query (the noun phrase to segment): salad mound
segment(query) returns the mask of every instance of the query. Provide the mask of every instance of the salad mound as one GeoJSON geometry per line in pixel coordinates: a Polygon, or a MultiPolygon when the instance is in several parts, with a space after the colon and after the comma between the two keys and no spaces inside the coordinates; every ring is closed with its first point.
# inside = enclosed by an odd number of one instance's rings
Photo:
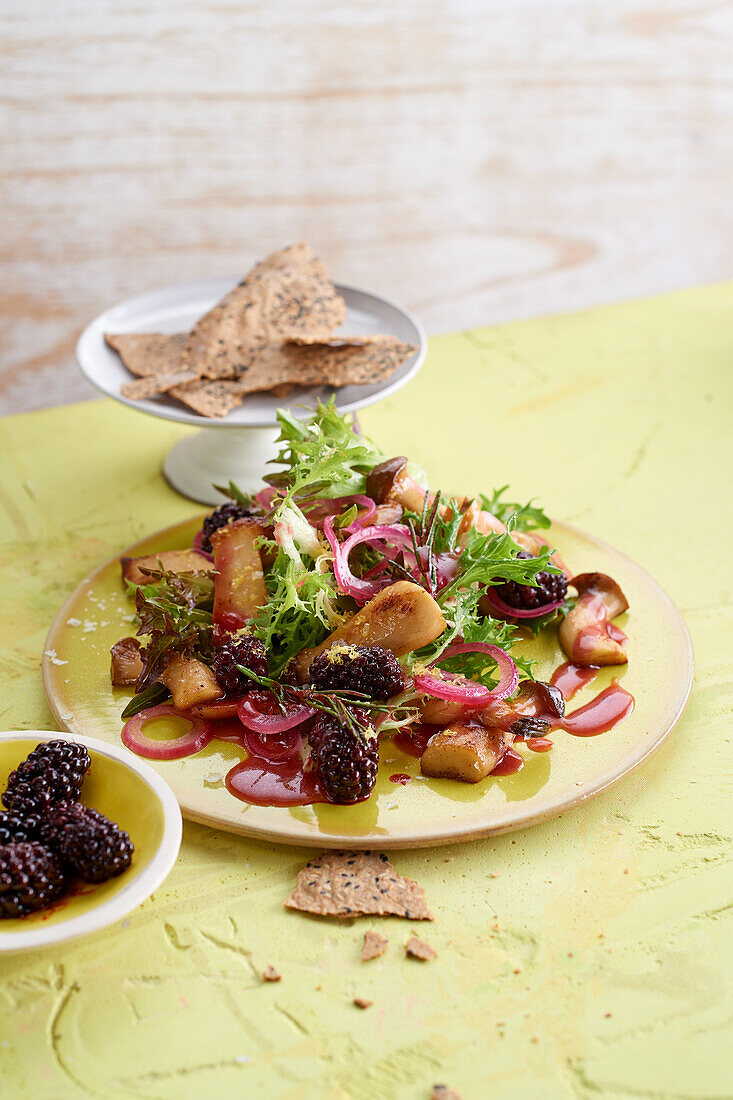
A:
{"type": "Polygon", "coordinates": [[[624,636],[611,620],[628,606],[618,584],[601,573],[573,577],[541,532],[551,525],[541,508],[505,501],[506,487],[476,499],[429,492],[424,475],[403,457],[388,458],[329,402],[304,421],[281,409],[279,449],[265,488],[250,496],[231,483],[221,491],[228,500],[206,517],[192,549],[122,560],[124,579],[135,601],[139,636],[120,640],[112,650],[112,682],[135,688],[125,712],[124,744],[141,754],[169,760],[200,750],[212,736],[240,737],[249,757],[311,776],[313,798],[346,804],[369,798],[377,777],[379,739],[393,734],[420,759],[423,775],[478,782],[500,766],[517,738],[541,752],[552,745],[542,736],[563,717],[565,700],[555,687],[534,681],[531,662],[515,653],[517,642],[556,623],[566,656],[579,667],[625,663],[624,636]],[[193,722],[187,734],[173,742],[151,741],[143,732],[144,721],[161,713],[176,713],[193,722]]]}

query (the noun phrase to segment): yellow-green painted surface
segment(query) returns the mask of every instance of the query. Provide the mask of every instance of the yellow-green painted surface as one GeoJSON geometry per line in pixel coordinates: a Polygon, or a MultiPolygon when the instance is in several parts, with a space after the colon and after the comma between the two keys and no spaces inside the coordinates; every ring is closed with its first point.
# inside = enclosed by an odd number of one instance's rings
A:
{"type": "MultiPolygon", "coordinates": [[[[434,339],[425,369],[408,389],[363,414],[362,424],[388,452],[408,453],[426,467],[433,483],[472,491],[510,481],[520,497],[537,495],[553,514],[612,543],[649,570],[684,610],[695,644],[698,673],[691,703],[675,733],[645,768],[594,802],[525,832],[449,848],[394,853],[395,866],[424,884],[436,921],[418,928],[439,952],[431,963],[406,960],[402,947],[414,928],[398,920],[329,923],[281,908],[304,854],[187,824],[179,864],[159,893],[121,925],[68,947],[0,961],[0,1095],[15,1098],[272,1098],[292,1100],[402,1100],[428,1098],[433,1082],[449,1082],[464,1099],[703,1100],[733,1096],[731,876],[731,415],[733,411],[733,284],[588,312],[434,339]],[[386,955],[365,965],[357,961],[363,931],[376,926],[391,939],[386,955]],[[259,973],[269,962],[284,975],[280,984],[260,984],[259,973]],[[351,1005],[355,995],[375,1002],[364,1012],[351,1005]]],[[[182,432],[106,401],[8,419],[0,425],[1,722],[5,728],[51,728],[39,672],[46,629],[65,597],[94,566],[121,546],[199,510],[167,489],[158,472],[161,458],[182,432]]]]}

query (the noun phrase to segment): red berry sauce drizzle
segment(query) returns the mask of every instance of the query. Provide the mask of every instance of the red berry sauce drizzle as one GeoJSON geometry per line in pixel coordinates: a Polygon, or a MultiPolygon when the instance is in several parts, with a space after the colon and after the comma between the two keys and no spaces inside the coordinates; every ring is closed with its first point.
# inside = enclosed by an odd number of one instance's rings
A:
{"type": "MultiPolygon", "coordinates": [[[[535,717],[547,721],[551,730],[561,729],[574,736],[586,737],[598,735],[611,729],[631,713],[634,706],[633,696],[613,680],[611,684],[584,706],[563,717],[557,715],[546,692],[530,694],[528,701],[521,706],[520,715],[535,717]]],[[[599,666],[583,667],[567,662],[558,667],[549,682],[561,692],[566,702],[570,701],[581,689],[592,682],[600,670],[599,666]]],[[[406,753],[419,758],[425,750],[428,740],[437,731],[436,727],[422,724],[411,733],[399,732],[393,736],[395,744],[406,753]]],[[[496,776],[503,776],[515,773],[524,766],[524,758],[510,747],[490,774],[496,776]]],[[[546,737],[526,738],[525,743],[530,750],[541,753],[552,750],[553,742],[546,737]]]]}
{"type": "MultiPolygon", "coordinates": [[[[235,797],[245,802],[261,806],[287,807],[329,802],[315,775],[304,763],[301,753],[293,750],[300,735],[296,729],[258,739],[249,735],[237,718],[226,717],[203,723],[210,738],[237,744],[247,752],[246,758],[232,767],[225,777],[226,788],[235,797]]],[[[540,718],[548,722],[551,730],[561,729],[574,736],[589,737],[608,731],[630,714],[634,706],[633,696],[614,681],[584,706],[563,717],[558,715],[546,690],[530,692],[511,716],[511,722],[520,716],[540,718]]],[[[565,663],[555,670],[550,682],[568,701],[595,678],[600,669],[565,663]]],[[[392,736],[396,746],[413,757],[420,758],[437,727],[421,723],[410,732],[399,731],[392,736]]],[[[524,765],[524,759],[514,748],[509,748],[491,773],[495,776],[505,776],[518,772],[524,765]]],[[[526,738],[526,746],[534,752],[547,752],[553,747],[553,742],[545,737],[526,738]]],[[[407,773],[393,773],[389,778],[395,785],[405,785],[411,780],[407,773]]]]}

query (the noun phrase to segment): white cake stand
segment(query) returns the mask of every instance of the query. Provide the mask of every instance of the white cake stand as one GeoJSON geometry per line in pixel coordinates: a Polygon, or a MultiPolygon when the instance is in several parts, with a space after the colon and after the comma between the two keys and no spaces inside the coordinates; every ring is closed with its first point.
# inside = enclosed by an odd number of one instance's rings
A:
{"type": "Polygon", "coordinates": [[[79,366],[89,382],[108,396],[148,415],[183,423],[199,429],[176,444],[163,461],[163,474],[174,489],[189,498],[205,504],[218,504],[223,497],[212,487],[233,481],[244,490],[260,489],[267,462],[274,457],[278,432],[275,410],[279,407],[291,408],[296,414],[335,394],[338,409],[343,413],[361,409],[398,390],[414,377],[424,362],[426,351],[426,335],[415,317],[388,299],[348,286],[336,284],[347,305],[347,317],[337,335],[388,334],[419,347],[384,383],[372,385],[351,385],[335,390],[328,386],[298,387],[281,399],[264,392],[248,395],[242,405],[220,420],[211,420],[192,412],[165,395],[135,402],[121,395],[121,385],[132,378],[117,355],[104,341],[104,333],[176,333],[185,332],[240,280],[233,278],[218,278],[169,287],[126,300],[101,313],[82,333],[76,349],[79,366]]]}

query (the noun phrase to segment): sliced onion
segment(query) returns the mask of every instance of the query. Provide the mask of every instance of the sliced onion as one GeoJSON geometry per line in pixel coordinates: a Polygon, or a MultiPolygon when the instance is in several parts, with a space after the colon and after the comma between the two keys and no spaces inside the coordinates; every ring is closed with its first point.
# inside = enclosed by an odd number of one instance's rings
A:
{"type": "Polygon", "coordinates": [[[155,760],[174,760],[196,753],[206,746],[213,736],[210,726],[202,719],[193,718],[184,712],[179,711],[166,703],[141,711],[127,722],[121,733],[123,744],[138,755],[155,760]],[[143,727],[148,721],[157,717],[173,717],[183,719],[191,723],[191,728],[184,734],[177,738],[168,740],[155,740],[145,735],[143,727]]]}
{"type": "Polygon", "coordinates": [[[504,618],[527,619],[538,618],[551,612],[562,606],[565,600],[561,599],[544,604],[532,609],[520,609],[514,608],[504,602],[493,590],[493,586],[488,586],[484,593],[486,599],[497,612],[504,618]]]}
{"type": "Polygon", "coordinates": [[[423,673],[414,676],[414,685],[416,689],[424,694],[445,700],[458,702],[473,707],[484,707],[491,699],[491,694],[486,687],[462,676],[446,672],[441,672],[440,676],[423,673]]]}
{"type": "Polygon", "coordinates": [[[358,578],[351,571],[348,561],[351,551],[360,543],[387,542],[406,548],[412,546],[412,539],[408,526],[400,524],[378,525],[357,531],[351,535],[343,544],[339,544],[334,532],[332,516],[324,520],[324,532],[334,556],[334,572],[339,587],[361,604],[365,603],[390,583],[389,577],[381,580],[358,578]]]}
{"type": "Polygon", "coordinates": [[[276,735],[294,728],[313,716],[316,712],[315,708],[304,704],[285,704],[285,714],[281,711],[274,696],[268,692],[250,692],[240,703],[238,709],[238,718],[247,729],[261,736],[276,735]]]}
{"type": "Polygon", "coordinates": [[[196,535],[193,542],[193,549],[204,558],[208,561],[213,562],[213,555],[209,552],[202,549],[202,545],[204,538],[204,534],[203,530],[199,530],[196,535]]]}
{"type": "Polygon", "coordinates": [[[266,512],[270,511],[272,505],[272,501],[277,492],[276,488],[270,487],[265,487],[257,493],[254,497],[255,502],[266,512]]]}
{"type": "Polygon", "coordinates": [[[287,731],[278,735],[265,735],[246,730],[243,735],[242,741],[249,755],[273,763],[281,762],[291,758],[300,752],[303,742],[303,736],[295,730],[287,731]]]}
{"type": "Polygon", "coordinates": [[[487,643],[460,643],[449,647],[430,665],[433,667],[452,657],[468,653],[480,652],[488,655],[496,662],[500,671],[500,680],[496,687],[492,690],[467,678],[442,671],[440,678],[432,676],[428,673],[420,674],[414,678],[415,687],[426,694],[452,701],[460,701],[472,707],[483,707],[512,695],[517,689],[519,678],[517,667],[511,657],[503,650],[487,643]]]}

